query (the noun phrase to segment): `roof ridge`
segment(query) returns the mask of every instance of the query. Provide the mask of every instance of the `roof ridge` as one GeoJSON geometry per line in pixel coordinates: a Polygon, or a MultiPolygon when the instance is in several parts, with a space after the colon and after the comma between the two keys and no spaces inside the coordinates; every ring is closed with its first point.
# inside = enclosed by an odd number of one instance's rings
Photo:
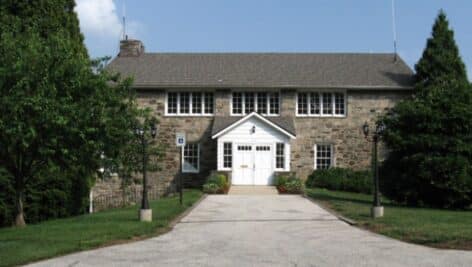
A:
{"type": "Polygon", "coordinates": [[[230,52],[232,51],[224,52],[203,52],[199,51],[193,52],[182,52],[178,51],[174,52],[170,51],[164,52],[146,52],[142,55],[254,55],[258,54],[263,55],[365,55],[395,55],[395,53],[389,52],[377,52],[373,53],[369,52],[298,52],[294,51],[284,52],[259,52],[255,51],[243,52],[230,52]]]}

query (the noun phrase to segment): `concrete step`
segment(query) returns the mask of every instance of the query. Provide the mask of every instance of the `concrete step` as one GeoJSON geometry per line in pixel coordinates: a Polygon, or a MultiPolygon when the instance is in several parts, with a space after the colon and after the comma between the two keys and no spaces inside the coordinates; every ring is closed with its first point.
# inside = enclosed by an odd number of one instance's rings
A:
{"type": "Polygon", "coordinates": [[[228,193],[230,195],[275,195],[279,194],[275,186],[271,186],[255,185],[254,186],[250,185],[232,185],[228,193]]]}

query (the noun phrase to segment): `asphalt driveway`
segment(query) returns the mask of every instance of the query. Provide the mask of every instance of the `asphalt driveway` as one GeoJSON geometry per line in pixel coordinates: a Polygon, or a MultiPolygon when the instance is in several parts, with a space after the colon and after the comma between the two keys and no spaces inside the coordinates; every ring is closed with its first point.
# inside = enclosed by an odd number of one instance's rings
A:
{"type": "Polygon", "coordinates": [[[333,216],[310,201],[299,196],[269,195],[261,196],[228,195],[224,196],[209,196],[167,234],[147,240],[78,253],[38,263],[33,266],[416,266],[472,266],[472,252],[434,249],[401,242],[350,226],[333,216]]]}

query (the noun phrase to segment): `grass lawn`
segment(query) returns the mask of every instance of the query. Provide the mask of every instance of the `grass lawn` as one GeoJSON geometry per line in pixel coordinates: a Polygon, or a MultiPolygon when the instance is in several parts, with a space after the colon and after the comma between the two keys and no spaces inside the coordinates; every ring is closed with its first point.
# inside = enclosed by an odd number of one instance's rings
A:
{"type": "Polygon", "coordinates": [[[321,189],[307,189],[307,195],[323,206],[333,210],[344,217],[355,220],[359,226],[384,235],[409,242],[435,247],[472,250],[472,211],[458,211],[435,209],[409,207],[394,205],[387,200],[383,199],[384,211],[384,217],[373,220],[370,216],[370,210],[373,197],[369,195],[321,189]]]}
{"type": "Polygon", "coordinates": [[[166,198],[150,202],[153,213],[153,223],[138,222],[138,206],[114,209],[97,213],[62,219],[51,220],[28,226],[24,228],[6,228],[0,229],[0,266],[9,266],[22,264],[64,254],[132,240],[155,236],[168,230],[169,222],[195,203],[203,194],[197,190],[185,190],[184,195],[184,205],[180,207],[178,196],[166,198]]]}

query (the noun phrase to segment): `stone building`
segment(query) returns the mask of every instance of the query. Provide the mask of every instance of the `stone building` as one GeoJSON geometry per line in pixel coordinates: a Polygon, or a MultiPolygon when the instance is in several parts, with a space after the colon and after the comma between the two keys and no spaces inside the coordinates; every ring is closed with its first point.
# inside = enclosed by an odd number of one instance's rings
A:
{"type": "Polygon", "coordinates": [[[212,170],[224,171],[231,175],[233,184],[270,184],[276,172],[294,172],[303,180],[315,169],[337,166],[363,170],[370,166],[371,146],[360,131],[365,121],[373,126],[377,117],[388,110],[398,101],[411,93],[413,82],[413,72],[398,55],[391,54],[331,53],[145,53],[143,44],[137,40],[123,40],[119,55],[112,60],[109,69],[134,78],[134,87],[137,91],[139,104],[144,107],[149,107],[160,120],[159,139],[167,148],[162,171],[152,175],[154,181],[159,181],[163,188],[171,188],[179,174],[179,156],[183,159],[182,168],[185,185],[200,185],[212,170]],[[175,145],[176,132],[185,132],[187,144],[182,152],[175,145]]]}

